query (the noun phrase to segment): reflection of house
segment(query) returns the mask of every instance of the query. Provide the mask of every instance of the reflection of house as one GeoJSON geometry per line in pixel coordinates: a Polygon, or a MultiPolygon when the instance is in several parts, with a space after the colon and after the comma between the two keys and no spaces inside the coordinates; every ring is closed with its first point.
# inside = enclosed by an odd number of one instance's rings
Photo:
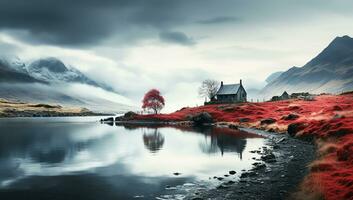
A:
{"type": "Polygon", "coordinates": [[[246,146],[247,140],[244,138],[235,137],[234,135],[223,133],[221,129],[209,127],[208,129],[196,130],[200,133],[201,133],[205,134],[206,138],[206,143],[201,143],[200,146],[201,150],[206,153],[211,154],[215,153],[220,152],[221,154],[222,155],[227,152],[235,153],[239,154],[240,159],[242,159],[242,154],[246,146]]]}
{"type": "Polygon", "coordinates": [[[244,150],[246,146],[246,139],[236,138],[230,135],[219,135],[217,138],[217,146],[218,146],[220,150],[222,155],[226,152],[235,152],[239,153],[240,159],[242,159],[242,153],[244,150]]]}
{"type": "Polygon", "coordinates": [[[213,97],[210,103],[233,103],[246,102],[247,100],[247,94],[242,84],[242,80],[241,79],[239,84],[223,84],[223,81],[221,81],[221,85],[214,98],[213,97]]]}

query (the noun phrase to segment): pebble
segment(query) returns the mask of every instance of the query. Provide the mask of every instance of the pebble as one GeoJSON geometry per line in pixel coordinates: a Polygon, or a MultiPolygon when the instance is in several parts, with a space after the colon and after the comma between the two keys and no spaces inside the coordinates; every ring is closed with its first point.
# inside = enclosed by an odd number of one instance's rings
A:
{"type": "MultiPolygon", "coordinates": [[[[236,171],[232,170],[228,172],[230,173],[228,174],[232,175],[236,174],[236,171]]],[[[243,170],[242,169],[242,171],[243,171],[243,170]]],[[[245,170],[244,169],[244,171],[245,171],[245,170]]]]}
{"type": "Polygon", "coordinates": [[[217,185],[217,189],[225,189],[230,187],[222,184],[218,186],[217,185]]]}

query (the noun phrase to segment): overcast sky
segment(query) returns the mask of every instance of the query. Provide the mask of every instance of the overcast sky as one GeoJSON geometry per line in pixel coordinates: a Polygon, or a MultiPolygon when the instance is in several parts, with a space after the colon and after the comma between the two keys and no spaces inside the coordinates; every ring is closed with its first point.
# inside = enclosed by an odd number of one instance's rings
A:
{"type": "Polygon", "coordinates": [[[261,88],[267,76],[273,72],[285,70],[292,66],[301,66],[315,56],[337,36],[348,35],[353,36],[353,1],[348,0],[198,0],[46,0],[0,0],[0,51],[4,54],[16,56],[27,62],[40,57],[56,57],[76,67],[94,79],[110,85],[122,94],[137,102],[142,98],[144,92],[151,88],[159,88],[166,98],[167,111],[183,106],[192,106],[203,101],[198,97],[197,88],[203,79],[211,78],[229,83],[238,82],[241,77],[246,88],[261,88]]]}

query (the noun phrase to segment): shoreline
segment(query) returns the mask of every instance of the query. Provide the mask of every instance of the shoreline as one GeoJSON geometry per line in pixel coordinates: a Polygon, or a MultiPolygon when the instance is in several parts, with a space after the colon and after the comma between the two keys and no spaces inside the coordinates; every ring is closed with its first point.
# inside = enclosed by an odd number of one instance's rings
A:
{"type": "Polygon", "coordinates": [[[312,162],[315,158],[315,147],[312,143],[295,138],[293,138],[288,135],[281,135],[253,129],[242,128],[239,130],[249,131],[250,133],[254,133],[262,135],[266,137],[266,145],[270,147],[270,149],[261,149],[261,156],[274,154],[276,160],[275,162],[264,159],[256,161],[253,168],[247,171],[241,172],[240,179],[234,182],[221,181],[219,186],[210,190],[197,190],[186,198],[190,200],[201,199],[229,200],[234,199],[245,199],[264,200],[271,199],[275,200],[288,199],[295,199],[296,192],[299,190],[299,185],[309,173],[308,164],[312,162]],[[291,148],[294,146],[299,148],[291,148]]]}
{"type": "Polygon", "coordinates": [[[98,113],[91,112],[89,113],[54,113],[48,112],[50,113],[24,113],[26,114],[21,113],[17,113],[13,115],[0,115],[0,119],[13,118],[29,118],[27,117],[33,118],[37,118],[44,117],[42,118],[60,117],[82,117],[101,116],[112,116],[112,114],[98,113]]]}
{"type": "Polygon", "coordinates": [[[130,121],[129,123],[155,122],[169,124],[190,124],[192,120],[195,124],[214,123],[221,126],[237,129],[243,127],[266,131],[280,135],[287,132],[290,137],[296,138],[313,143],[316,151],[311,154],[316,155],[315,159],[308,166],[309,173],[299,184],[295,186],[300,188],[296,199],[325,199],[329,200],[344,199],[353,199],[353,192],[353,147],[353,93],[347,93],[339,95],[329,95],[325,94],[317,96],[309,101],[299,99],[295,99],[272,102],[232,104],[212,105],[208,105],[196,107],[186,107],[172,113],[166,114],[160,114],[140,115],[133,113],[126,113],[123,117],[115,118],[118,120],[130,121]]]}
{"type": "MultiPolygon", "coordinates": [[[[252,128],[242,127],[235,129],[228,126],[216,124],[209,124],[208,126],[237,130],[257,134],[265,137],[266,145],[260,149],[254,149],[252,153],[261,155],[264,159],[254,160],[254,167],[247,171],[235,172],[241,174],[239,179],[236,181],[227,180],[225,176],[216,188],[210,190],[203,187],[195,187],[196,189],[188,194],[185,199],[192,200],[211,199],[220,200],[243,199],[265,200],[268,199],[284,199],[293,198],[299,189],[299,185],[309,173],[308,165],[315,159],[315,146],[312,142],[292,137],[288,134],[280,134],[252,128]],[[269,155],[274,155],[274,158],[268,160],[269,155]]],[[[183,127],[188,128],[192,127],[191,123],[146,121],[117,121],[114,125],[122,126],[126,125],[129,126],[133,125],[140,126],[159,126],[176,127],[174,128],[183,127]]]]}
{"type": "Polygon", "coordinates": [[[58,117],[81,116],[111,116],[111,114],[101,113],[96,113],[92,111],[85,108],[73,107],[64,107],[60,105],[47,104],[39,103],[29,103],[13,101],[8,100],[0,98],[0,118],[4,118],[27,117],[58,117]]]}

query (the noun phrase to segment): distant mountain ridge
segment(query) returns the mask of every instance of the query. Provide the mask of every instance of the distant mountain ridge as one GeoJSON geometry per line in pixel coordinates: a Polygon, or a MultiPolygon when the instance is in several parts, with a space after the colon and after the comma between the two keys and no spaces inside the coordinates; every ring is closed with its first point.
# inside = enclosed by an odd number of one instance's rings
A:
{"type": "Polygon", "coordinates": [[[59,104],[69,106],[75,106],[86,107],[93,111],[100,112],[119,112],[133,109],[135,108],[124,104],[130,100],[114,92],[112,88],[97,82],[91,79],[73,67],[65,65],[62,61],[56,58],[51,57],[36,60],[27,65],[16,58],[0,58],[0,98],[5,98],[11,100],[16,100],[35,103],[46,103],[59,104]]]}
{"type": "Polygon", "coordinates": [[[341,37],[337,37],[318,55],[302,67],[293,67],[288,70],[267,84],[260,92],[266,99],[274,95],[279,95],[285,90],[290,93],[295,92],[300,92],[323,93],[321,92],[337,93],[350,90],[353,90],[353,38],[346,36],[341,37]]]}
{"type": "Polygon", "coordinates": [[[270,83],[278,78],[283,72],[284,71],[278,71],[280,72],[275,72],[271,74],[267,77],[265,81],[267,82],[265,83],[270,83]]]}

